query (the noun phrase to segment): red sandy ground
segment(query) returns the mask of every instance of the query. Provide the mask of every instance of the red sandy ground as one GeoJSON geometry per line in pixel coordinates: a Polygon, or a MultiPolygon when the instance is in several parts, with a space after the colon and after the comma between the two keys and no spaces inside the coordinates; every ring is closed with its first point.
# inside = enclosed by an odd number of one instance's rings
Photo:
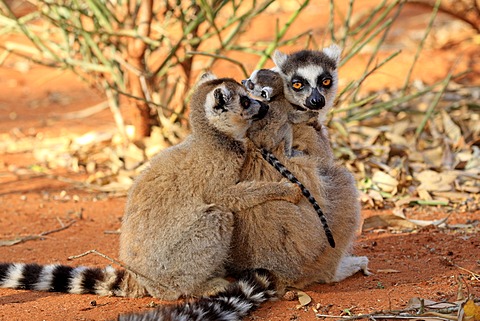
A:
{"type": "MultiPolygon", "coordinates": [[[[480,274],[480,234],[478,229],[441,230],[434,228],[426,228],[414,233],[392,233],[388,231],[364,232],[355,244],[355,254],[369,256],[371,269],[375,274],[368,277],[358,274],[338,284],[313,285],[304,290],[314,300],[307,308],[296,309],[297,301],[278,301],[265,304],[246,320],[316,320],[314,309],[317,305],[321,314],[341,315],[347,309],[355,314],[403,308],[411,297],[420,297],[438,301],[442,300],[455,301],[457,297],[458,277],[462,276],[470,294],[480,297],[480,281],[471,280],[469,273],[460,267],[480,274]],[[390,269],[399,273],[381,273],[390,269]]],[[[28,166],[36,162],[31,153],[0,155],[0,239],[13,239],[19,236],[32,235],[59,228],[61,223],[76,222],[67,229],[47,235],[43,238],[0,248],[0,261],[12,261],[104,266],[110,262],[93,254],[70,262],[67,257],[93,249],[116,258],[118,249],[118,234],[104,233],[119,229],[125,201],[124,197],[112,198],[107,195],[76,190],[71,185],[47,178],[19,179],[7,171],[8,166],[28,166]],[[74,195],[79,196],[77,201],[71,200],[74,195]]],[[[2,68],[0,75],[0,131],[6,133],[18,127],[23,133],[41,133],[52,138],[66,132],[84,133],[90,130],[114,126],[108,110],[87,119],[77,120],[58,120],[54,115],[83,109],[99,102],[103,99],[69,74],[57,74],[42,67],[34,66],[26,74],[11,68],[2,68]],[[13,111],[17,117],[9,117],[13,111]],[[65,98],[60,100],[51,97],[65,98]]],[[[103,320],[114,319],[120,313],[149,310],[151,303],[159,304],[163,302],[150,298],[132,299],[23,291],[0,289],[0,320],[103,320]]],[[[444,50],[431,51],[422,58],[421,69],[416,70],[417,77],[428,75],[431,82],[447,74],[450,63],[459,55],[473,52],[479,48],[458,46],[444,50]]],[[[451,213],[449,223],[465,223],[480,219],[480,213],[451,213]]],[[[448,213],[432,210],[412,214],[411,218],[428,219],[444,217],[448,213]]],[[[386,73],[389,84],[404,77],[394,77],[403,71],[400,64],[394,64],[386,73]]],[[[60,174],[79,180],[78,175],[62,170],[55,170],[60,174]]],[[[365,218],[380,212],[364,210],[362,214],[365,218]]],[[[478,77],[468,80],[477,85],[480,83],[478,77]]],[[[218,74],[226,73],[220,64],[218,74]]],[[[410,9],[406,14],[415,15],[410,9]]],[[[356,69],[348,70],[355,75],[356,69]]],[[[361,67],[363,61],[356,61],[361,67]]]]}

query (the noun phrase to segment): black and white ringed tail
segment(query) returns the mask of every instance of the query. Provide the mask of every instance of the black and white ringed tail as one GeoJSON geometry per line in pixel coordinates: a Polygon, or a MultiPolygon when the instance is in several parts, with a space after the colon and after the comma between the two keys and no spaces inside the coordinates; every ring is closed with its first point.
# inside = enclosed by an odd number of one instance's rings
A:
{"type": "Polygon", "coordinates": [[[332,248],[335,248],[335,243],[333,235],[329,227],[326,219],[324,214],[322,210],[315,199],[310,192],[282,163],[271,153],[265,149],[261,149],[262,157],[287,179],[291,182],[298,185],[301,189],[302,193],[308,200],[312,205],[319,217],[329,243],[332,248]]]}

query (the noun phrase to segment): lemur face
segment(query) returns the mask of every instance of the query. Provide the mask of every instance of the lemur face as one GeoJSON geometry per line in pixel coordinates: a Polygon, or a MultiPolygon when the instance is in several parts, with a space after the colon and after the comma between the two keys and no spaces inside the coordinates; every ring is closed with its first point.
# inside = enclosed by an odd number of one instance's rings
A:
{"type": "Polygon", "coordinates": [[[246,132],[254,120],[261,119],[267,114],[268,106],[262,102],[249,97],[245,89],[239,83],[232,81],[226,81],[219,84],[207,93],[205,104],[205,114],[209,123],[220,131],[238,140],[245,138],[246,132]]]}
{"type": "Polygon", "coordinates": [[[251,95],[265,101],[270,101],[277,95],[283,92],[283,81],[281,77],[278,73],[268,69],[260,69],[253,72],[248,79],[242,80],[242,84],[251,95]]]}
{"type": "Polygon", "coordinates": [[[334,81],[332,74],[320,66],[314,65],[307,65],[296,70],[288,75],[287,76],[288,81],[287,86],[290,95],[295,97],[295,102],[303,102],[302,106],[312,110],[319,110],[326,106],[326,99],[329,95],[334,81]]]}
{"type": "Polygon", "coordinates": [[[284,80],[285,92],[286,98],[300,109],[306,109],[318,111],[322,119],[333,105],[338,86],[338,75],[337,68],[341,52],[340,48],[335,45],[333,45],[321,51],[312,51],[304,50],[288,55],[277,51],[273,59],[276,65],[274,69],[282,74],[284,80]]]}

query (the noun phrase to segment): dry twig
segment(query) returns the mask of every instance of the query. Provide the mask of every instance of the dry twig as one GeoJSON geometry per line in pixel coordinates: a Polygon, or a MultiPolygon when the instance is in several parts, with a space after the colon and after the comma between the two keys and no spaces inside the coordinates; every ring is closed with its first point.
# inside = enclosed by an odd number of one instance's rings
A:
{"type": "MultiPolygon", "coordinates": [[[[66,259],[71,260],[72,260],[80,258],[91,254],[95,254],[117,265],[118,265],[127,271],[138,277],[139,276],[153,282],[151,279],[136,271],[132,269],[123,263],[116,259],[110,257],[94,249],[87,251],[78,255],[70,256],[66,259]]],[[[170,288],[157,282],[154,282],[157,284],[161,287],[167,289],[170,288]]]]}
{"type": "Polygon", "coordinates": [[[10,246],[32,240],[42,239],[43,238],[47,235],[58,232],[64,230],[68,228],[76,222],[75,219],[67,224],[60,224],[63,225],[59,228],[43,232],[37,235],[30,235],[23,237],[11,240],[0,240],[0,247],[3,246],[10,246]]]}

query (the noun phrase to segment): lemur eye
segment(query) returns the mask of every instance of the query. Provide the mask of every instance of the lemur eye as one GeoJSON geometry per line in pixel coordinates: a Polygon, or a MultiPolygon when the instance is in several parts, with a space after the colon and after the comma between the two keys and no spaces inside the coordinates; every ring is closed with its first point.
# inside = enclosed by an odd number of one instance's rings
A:
{"type": "Polygon", "coordinates": [[[243,108],[244,106],[245,110],[247,108],[250,106],[250,99],[248,98],[249,97],[243,96],[240,98],[240,102],[243,108]]]}
{"type": "Polygon", "coordinates": [[[330,86],[332,82],[332,79],[328,78],[327,78],[322,81],[322,85],[328,87],[326,86],[330,86]]]}
{"type": "Polygon", "coordinates": [[[302,88],[303,86],[304,85],[300,82],[294,82],[292,85],[293,88],[298,90],[302,88]]]}

